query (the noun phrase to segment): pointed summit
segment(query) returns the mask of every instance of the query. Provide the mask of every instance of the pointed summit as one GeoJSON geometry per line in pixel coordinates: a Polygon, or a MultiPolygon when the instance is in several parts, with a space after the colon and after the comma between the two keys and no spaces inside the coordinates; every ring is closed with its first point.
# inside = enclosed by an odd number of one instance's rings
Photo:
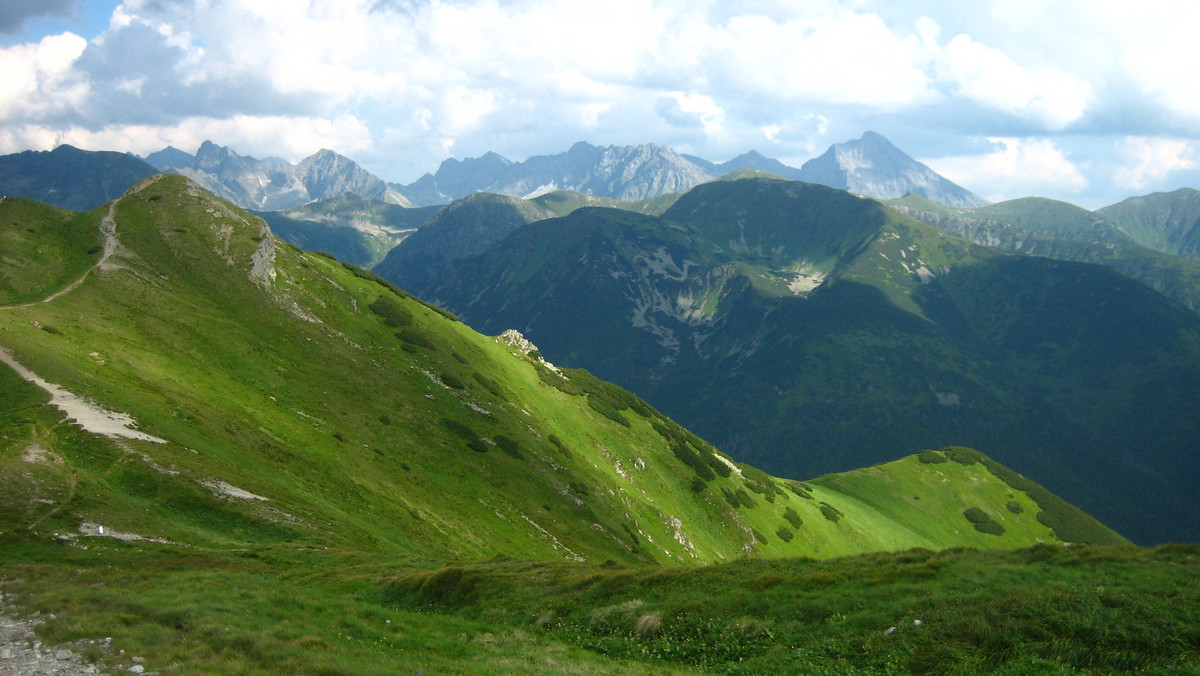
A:
{"type": "Polygon", "coordinates": [[[881,199],[895,199],[910,193],[921,195],[935,202],[950,206],[980,206],[987,204],[985,200],[938,174],[927,166],[913,159],[877,132],[867,131],[860,139],[832,145],[824,154],[805,163],[796,176],[800,180],[821,184],[881,199]]]}

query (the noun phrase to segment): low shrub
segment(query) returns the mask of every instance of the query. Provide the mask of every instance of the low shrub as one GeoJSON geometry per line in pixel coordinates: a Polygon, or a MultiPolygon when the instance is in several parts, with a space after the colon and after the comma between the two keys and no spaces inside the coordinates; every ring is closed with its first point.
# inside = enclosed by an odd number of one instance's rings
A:
{"type": "Polygon", "coordinates": [[[465,388],[465,384],[458,378],[454,375],[449,373],[441,373],[439,377],[443,384],[454,389],[461,390],[465,388]]]}
{"type": "Polygon", "coordinates": [[[1006,507],[1010,512],[1018,514],[1023,513],[1024,509],[1017,501],[1011,501],[1006,504],[1006,507]]]}
{"type": "Polygon", "coordinates": [[[449,431],[469,441],[477,439],[479,436],[476,432],[466,425],[456,420],[447,418],[443,418],[438,422],[449,431]]]}
{"type": "Polygon", "coordinates": [[[391,295],[386,294],[380,296],[377,300],[371,303],[368,307],[371,311],[383,318],[385,324],[390,327],[397,328],[409,326],[414,322],[412,313],[391,295]]]}
{"type": "Polygon", "coordinates": [[[503,390],[498,383],[483,375],[477,372],[472,372],[472,378],[487,390],[497,397],[504,398],[503,390]]]}
{"type": "Polygon", "coordinates": [[[426,336],[418,330],[411,328],[405,328],[395,334],[395,336],[407,344],[422,347],[431,350],[436,350],[435,344],[426,336]]]}
{"type": "Polygon", "coordinates": [[[504,435],[496,435],[494,439],[496,446],[509,455],[517,459],[523,459],[519,444],[513,439],[504,435]]]}
{"type": "Polygon", "coordinates": [[[697,478],[705,482],[713,480],[716,476],[695,450],[689,445],[685,443],[676,441],[670,444],[673,454],[696,472],[697,478]]]}
{"type": "Polygon", "coordinates": [[[786,527],[782,526],[776,531],[776,535],[784,542],[789,542],[793,540],[794,536],[791,530],[786,527]]]}
{"type": "Polygon", "coordinates": [[[941,452],[933,450],[923,450],[918,453],[918,458],[921,463],[930,464],[935,464],[944,463],[948,461],[947,457],[941,452]]]}
{"type": "Polygon", "coordinates": [[[826,502],[820,502],[820,510],[825,518],[832,523],[837,523],[844,515],[837,509],[828,503],[826,502]]]}
{"type": "Polygon", "coordinates": [[[605,417],[617,423],[626,427],[631,427],[631,422],[627,419],[605,399],[590,394],[586,397],[588,406],[605,417]]]}
{"type": "Polygon", "coordinates": [[[996,535],[1002,535],[1005,531],[1003,525],[993,520],[992,517],[981,509],[976,507],[972,507],[963,511],[963,515],[968,521],[972,523],[975,529],[980,532],[996,535]]]}
{"type": "Polygon", "coordinates": [[[788,507],[783,514],[784,517],[794,528],[799,529],[802,525],[802,519],[796,511],[790,507],[788,507]]]}

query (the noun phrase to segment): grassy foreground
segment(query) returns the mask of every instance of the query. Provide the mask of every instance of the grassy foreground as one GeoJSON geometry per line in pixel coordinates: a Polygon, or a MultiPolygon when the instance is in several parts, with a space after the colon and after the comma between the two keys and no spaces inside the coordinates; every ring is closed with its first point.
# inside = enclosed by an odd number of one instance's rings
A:
{"type": "Polygon", "coordinates": [[[0,543],[5,592],[48,619],[40,632],[47,643],[77,642],[91,658],[115,667],[141,655],[148,669],[164,674],[627,673],[1105,674],[1122,673],[1193,674],[1200,668],[1200,547],[1069,547],[1042,545],[1017,551],[921,550],[819,561],[809,559],[749,560],[696,568],[628,567],[504,560],[445,566],[337,551],[275,548],[218,553],[93,538],[82,543],[50,542],[7,536],[0,543]],[[113,637],[107,652],[86,641],[113,637]]]}

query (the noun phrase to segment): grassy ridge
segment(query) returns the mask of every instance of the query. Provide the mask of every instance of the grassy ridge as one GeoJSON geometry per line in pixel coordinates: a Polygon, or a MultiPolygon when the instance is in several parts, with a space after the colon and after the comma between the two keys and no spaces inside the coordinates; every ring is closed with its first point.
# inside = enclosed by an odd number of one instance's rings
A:
{"type": "Polygon", "coordinates": [[[9,582],[3,587],[29,610],[54,615],[41,629],[42,640],[57,643],[113,636],[111,652],[83,642],[79,648],[108,665],[127,667],[131,655],[145,655],[147,668],[162,673],[460,673],[676,673],[1055,674],[1193,673],[1200,663],[1200,550],[1195,547],[1070,547],[1046,545],[1015,551],[921,550],[818,561],[805,559],[749,560],[696,568],[631,567],[506,561],[433,567],[336,550],[259,549],[241,553],[185,552],[159,545],[93,541],[86,550],[68,544],[0,536],[0,563],[9,582]]]}
{"type": "MultiPolygon", "coordinates": [[[[122,532],[209,547],[250,547],[286,542],[454,560],[478,560],[497,555],[627,562],[701,563],[747,556],[835,556],[874,550],[963,545],[1020,547],[1046,538],[1033,509],[1011,517],[1030,525],[996,536],[901,521],[845,492],[800,489],[748,467],[734,468],[709,445],[628,393],[578,370],[558,375],[504,343],[478,335],[438,308],[418,301],[367,271],[276,243],[270,275],[255,263],[274,241],[259,221],[177,177],[164,177],[122,198],[114,209],[121,248],[111,265],[54,302],[0,311],[0,343],[41,376],[135,419],[141,429],[169,443],[90,437],[59,425],[57,411],[11,419],[10,445],[0,463],[16,476],[28,470],[57,477],[31,484],[23,499],[53,513],[11,517],[11,528],[74,534],[85,520],[122,532]],[[25,460],[34,438],[52,460],[25,460]],[[34,328],[34,320],[59,327],[55,335],[34,328]]],[[[980,492],[963,470],[950,491],[980,492]]],[[[945,502],[956,522],[966,506],[945,502]]],[[[993,478],[987,491],[1009,490],[993,478]]]]}

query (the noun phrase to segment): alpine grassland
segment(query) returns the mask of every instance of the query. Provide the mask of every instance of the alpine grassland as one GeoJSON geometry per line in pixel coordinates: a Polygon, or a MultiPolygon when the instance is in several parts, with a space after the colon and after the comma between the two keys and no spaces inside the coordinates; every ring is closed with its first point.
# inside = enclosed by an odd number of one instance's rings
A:
{"type": "Polygon", "coordinates": [[[5,282],[0,288],[0,578],[4,614],[37,621],[38,641],[75,650],[115,672],[137,666],[159,674],[634,673],[1190,673],[1198,666],[1197,548],[1140,549],[1030,480],[973,450],[945,446],[864,469],[795,482],[734,461],[639,398],[584,371],[554,366],[518,335],[485,336],[362,268],[277,241],[264,222],[178,176],[158,176],[91,214],[74,214],[20,200],[0,200],[5,282]]]}

